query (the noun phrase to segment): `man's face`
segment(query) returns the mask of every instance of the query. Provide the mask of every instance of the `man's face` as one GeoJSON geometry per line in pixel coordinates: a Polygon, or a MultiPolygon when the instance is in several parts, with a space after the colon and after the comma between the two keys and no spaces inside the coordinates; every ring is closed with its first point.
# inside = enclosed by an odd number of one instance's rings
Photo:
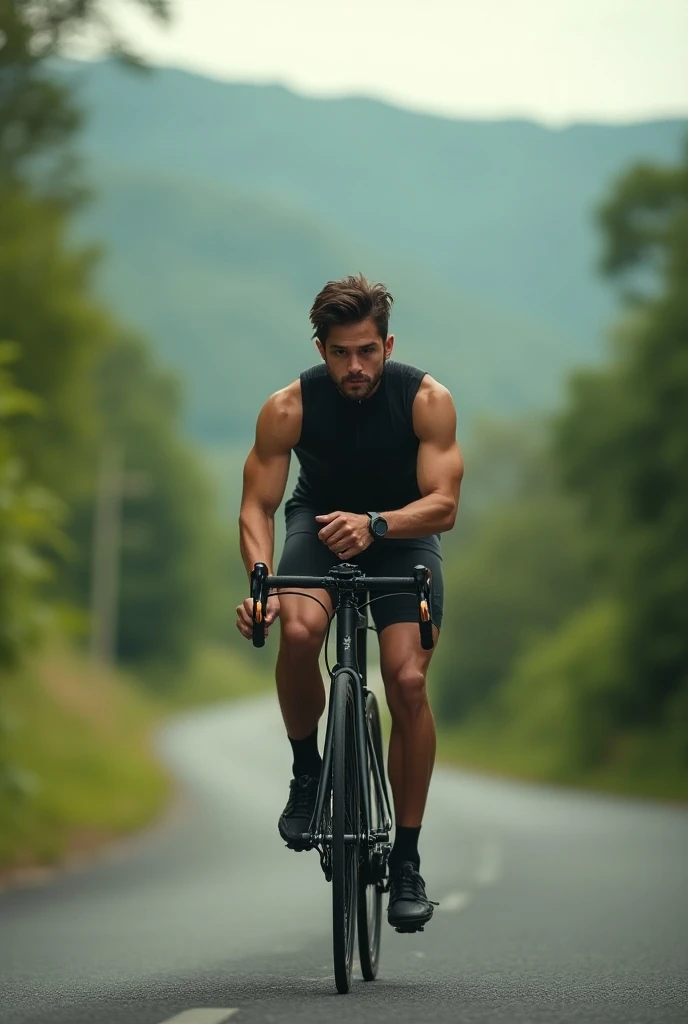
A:
{"type": "Polygon", "coordinates": [[[379,385],[385,362],[391,355],[394,339],[391,334],[383,343],[374,320],[369,318],[357,323],[332,327],[324,346],[316,340],[318,349],[327,366],[331,378],[342,395],[349,399],[358,401],[372,395],[379,385]]]}

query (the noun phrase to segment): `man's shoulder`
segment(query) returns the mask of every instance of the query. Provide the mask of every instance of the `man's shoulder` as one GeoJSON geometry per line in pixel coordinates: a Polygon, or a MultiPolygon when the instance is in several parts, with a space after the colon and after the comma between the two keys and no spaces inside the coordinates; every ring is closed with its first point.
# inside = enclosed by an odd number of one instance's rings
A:
{"type": "Polygon", "coordinates": [[[435,399],[451,399],[451,394],[448,388],[427,372],[424,375],[419,387],[417,397],[422,401],[431,401],[435,399]]]}
{"type": "Polygon", "coordinates": [[[456,412],[452,396],[448,388],[443,385],[427,373],[423,379],[413,402],[413,423],[417,436],[422,436],[426,433],[428,428],[432,429],[438,425],[441,430],[443,423],[451,424],[456,422],[456,412]]]}
{"type": "Polygon", "coordinates": [[[395,360],[388,360],[386,371],[390,376],[402,385],[407,384],[414,397],[413,401],[414,407],[418,404],[425,404],[438,398],[446,401],[447,397],[451,398],[449,390],[426,371],[412,364],[402,363],[395,360]]]}
{"type": "Polygon", "coordinates": [[[300,380],[298,379],[285,387],[273,393],[266,401],[261,411],[259,422],[263,427],[277,436],[290,448],[296,444],[300,435],[303,411],[300,380]]]}
{"type": "Polygon", "coordinates": [[[389,359],[386,364],[385,372],[391,376],[397,378],[402,378],[412,380],[418,380],[424,378],[427,372],[414,365],[393,359],[389,359]]]}

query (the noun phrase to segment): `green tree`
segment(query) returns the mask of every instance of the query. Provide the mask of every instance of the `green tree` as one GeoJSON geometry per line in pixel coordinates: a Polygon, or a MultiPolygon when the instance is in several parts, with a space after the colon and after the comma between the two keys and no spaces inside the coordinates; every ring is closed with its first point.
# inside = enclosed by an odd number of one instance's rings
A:
{"type": "Polygon", "coordinates": [[[515,658],[543,635],[556,628],[569,613],[587,600],[592,588],[588,564],[588,544],[575,503],[558,491],[553,472],[530,426],[485,430],[486,444],[479,446],[495,458],[492,471],[484,461],[481,469],[487,513],[471,527],[468,540],[449,561],[446,577],[446,608],[442,639],[432,671],[438,690],[436,706],[440,719],[456,721],[488,703],[510,671],[515,658]]]}
{"type": "MultiPolygon", "coordinates": [[[[35,187],[62,205],[69,205],[80,197],[81,191],[74,186],[74,162],[67,147],[81,123],[81,115],[74,102],[68,85],[55,79],[48,62],[63,51],[65,45],[87,28],[96,33],[104,51],[130,64],[143,66],[116,28],[110,0],[0,0],[0,74],[3,78],[0,93],[0,193],[31,179],[35,187]]],[[[169,17],[169,0],[138,0],[156,19],[165,20],[169,17]]]]}
{"type": "Polygon", "coordinates": [[[569,405],[557,426],[557,450],[568,486],[580,497],[606,565],[609,589],[624,606],[625,633],[623,671],[627,684],[619,695],[619,720],[628,723],[658,719],[677,693],[688,689],[688,392],[688,149],[683,163],[675,168],[636,167],[619,182],[600,214],[606,243],[604,270],[622,282],[632,315],[608,367],[576,375],[572,383],[569,405]]]}
{"type": "MultiPolygon", "coordinates": [[[[217,560],[217,552],[226,548],[217,514],[217,497],[195,451],[181,438],[181,393],[176,377],[157,367],[145,343],[133,335],[120,334],[99,364],[96,377],[98,401],[103,421],[102,443],[115,442],[124,453],[124,481],[122,489],[118,653],[124,662],[161,669],[156,678],[160,686],[173,686],[198,643],[212,631],[213,602],[221,586],[222,566],[217,560]]],[[[90,497],[77,508],[71,533],[79,557],[70,574],[71,594],[80,605],[89,606],[94,504],[90,497]]]]}
{"type": "Polygon", "coordinates": [[[33,484],[26,474],[26,469],[14,446],[10,425],[24,417],[37,414],[39,403],[35,397],[14,387],[10,367],[17,356],[17,346],[3,341],[0,345],[0,791],[17,784],[17,778],[5,755],[3,737],[8,728],[3,711],[2,691],[8,672],[16,667],[25,650],[38,640],[49,616],[49,609],[41,598],[41,588],[50,574],[49,562],[41,553],[62,546],[63,538],[60,528],[64,510],[60,502],[46,490],[33,484]]]}
{"type": "Polygon", "coordinates": [[[14,441],[30,475],[67,499],[89,484],[83,473],[85,454],[97,430],[92,381],[93,366],[111,341],[111,324],[105,312],[89,295],[93,255],[90,250],[70,251],[66,242],[67,224],[64,214],[44,199],[33,197],[27,189],[18,186],[0,199],[0,337],[11,338],[19,348],[15,374],[18,386],[41,398],[38,414],[13,425],[14,441]]]}
{"type": "MultiPolygon", "coordinates": [[[[108,332],[105,315],[90,299],[90,282],[96,250],[68,248],[68,214],[85,196],[76,179],[70,145],[81,121],[68,84],[55,76],[51,61],[73,37],[86,29],[98,32],[103,49],[125,61],[139,63],[118,33],[112,14],[113,5],[102,0],[0,0],[0,296],[0,337],[11,338],[22,350],[16,369],[17,385],[41,397],[42,416],[19,426],[16,443],[29,472],[68,498],[77,484],[73,468],[82,464],[78,447],[94,427],[89,378],[93,364],[103,350],[108,332]]],[[[153,15],[164,20],[169,12],[168,0],[138,0],[153,15]]]]}
{"type": "Polygon", "coordinates": [[[509,742],[525,752],[533,751],[540,774],[549,779],[564,781],[612,761],[616,755],[618,691],[623,688],[622,657],[623,612],[617,603],[606,601],[593,601],[567,618],[559,628],[525,650],[516,658],[495,702],[496,718],[509,742]]]}
{"type": "Polygon", "coordinates": [[[49,574],[49,563],[40,551],[62,547],[64,539],[60,531],[60,525],[64,512],[63,506],[52,494],[31,482],[24,465],[14,446],[10,425],[20,419],[38,414],[40,404],[34,396],[14,386],[9,367],[17,356],[17,347],[6,342],[0,344],[0,673],[15,666],[23,649],[36,639],[48,610],[39,598],[38,590],[49,574]]]}

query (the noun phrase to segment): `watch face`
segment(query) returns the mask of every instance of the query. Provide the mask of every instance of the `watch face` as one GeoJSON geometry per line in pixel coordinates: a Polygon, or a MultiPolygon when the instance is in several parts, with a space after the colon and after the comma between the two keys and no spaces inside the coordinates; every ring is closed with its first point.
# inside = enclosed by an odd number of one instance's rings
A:
{"type": "Polygon", "coordinates": [[[386,522],[383,518],[379,518],[374,522],[373,527],[374,534],[378,537],[382,537],[386,534],[388,527],[386,522]]]}

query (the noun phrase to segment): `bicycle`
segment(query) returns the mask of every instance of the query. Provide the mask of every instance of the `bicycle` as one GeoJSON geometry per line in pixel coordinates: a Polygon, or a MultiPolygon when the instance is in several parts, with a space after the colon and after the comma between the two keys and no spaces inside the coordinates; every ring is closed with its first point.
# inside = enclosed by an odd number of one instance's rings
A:
{"type": "Polygon", "coordinates": [[[377,976],[380,956],[382,908],[393,821],[385,772],[378,702],[373,692],[367,689],[367,646],[368,608],[372,601],[411,592],[418,596],[420,638],[423,649],[433,648],[430,599],[431,570],[422,565],[415,566],[411,577],[366,577],[360,568],[350,563],[335,564],[325,577],[269,575],[265,563],[256,563],[251,574],[251,596],[253,600],[253,645],[264,647],[264,612],[270,590],[280,589],[280,595],[311,589],[327,589],[336,593],[335,609],[332,618],[324,604],[312,595],[306,595],[321,604],[329,618],[325,646],[325,662],[331,682],[329,708],[323,752],[323,764],[315,808],[308,832],[301,836],[304,847],[317,849],[326,880],[332,884],[334,976],[338,992],[347,993],[351,986],[356,929],[363,980],[372,981],[377,976]],[[332,670],[327,660],[327,643],[333,618],[337,620],[336,639],[337,661],[332,670]],[[370,599],[369,592],[388,591],[370,599]]]}

